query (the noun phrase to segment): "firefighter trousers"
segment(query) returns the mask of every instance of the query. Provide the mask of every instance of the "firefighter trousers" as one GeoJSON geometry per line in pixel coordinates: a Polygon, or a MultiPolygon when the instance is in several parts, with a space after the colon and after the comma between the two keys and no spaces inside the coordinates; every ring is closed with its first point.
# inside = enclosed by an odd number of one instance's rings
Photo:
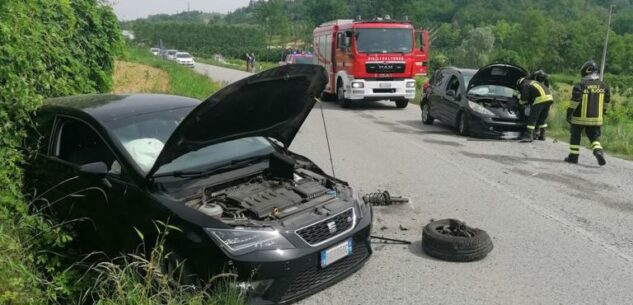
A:
{"type": "Polygon", "coordinates": [[[601,130],[601,126],[585,126],[581,125],[571,124],[570,133],[571,133],[570,144],[570,155],[579,155],[580,149],[581,138],[583,130],[591,143],[591,147],[594,151],[599,149],[601,150],[603,149],[600,142],[601,130]]]}
{"type": "Polygon", "coordinates": [[[530,110],[530,114],[527,121],[527,129],[533,131],[536,129],[544,129],[548,127],[547,120],[550,108],[553,102],[549,101],[551,102],[546,102],[532,105],[530,110]]]}

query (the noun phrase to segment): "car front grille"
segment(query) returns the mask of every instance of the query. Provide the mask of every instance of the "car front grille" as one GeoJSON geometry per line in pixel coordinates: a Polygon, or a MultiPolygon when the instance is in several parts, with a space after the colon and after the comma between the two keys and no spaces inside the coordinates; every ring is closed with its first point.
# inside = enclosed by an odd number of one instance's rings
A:
{"type": "Polygon", "coordinates": [[[353,229],[355,222],[354,208],[349,208],[349,209],[329,218],[300,229],[296,230],[295,233],[304,240],[304,241],[312,246],[316,246],[341,235],[353,229]]]}
{"type": "Polygon", "coordinates": [[[403,63],[367,63],[366,65],[366,69],[367,73],[403,73],[405,70],[405,64],[403,63]]]}
{"type": "Polygon", "coordinates": [[[369,255],[368,246],[363,242],[359,243],[355,243],[353,246],[352,254],[336,262],[329,266],[322,268],[318,265],[315,265],[299,273],[299,274],[292,282],[282,298],[282,300],[288,300],[313,288],[327,283],[335,278],[348,272],[366,259],[369,255]]]}

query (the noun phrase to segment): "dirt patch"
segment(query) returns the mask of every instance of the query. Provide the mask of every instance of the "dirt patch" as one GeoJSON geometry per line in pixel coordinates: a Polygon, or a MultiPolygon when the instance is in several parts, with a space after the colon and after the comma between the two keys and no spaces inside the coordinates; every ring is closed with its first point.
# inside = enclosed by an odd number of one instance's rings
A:
{"type": "Polygon", "coordinates": [[[116,61],[113,79],[113,93],[167,93],[169,89],[169,77],[167,72],[156,68],[140,64],[121,61],[116,61]]]}

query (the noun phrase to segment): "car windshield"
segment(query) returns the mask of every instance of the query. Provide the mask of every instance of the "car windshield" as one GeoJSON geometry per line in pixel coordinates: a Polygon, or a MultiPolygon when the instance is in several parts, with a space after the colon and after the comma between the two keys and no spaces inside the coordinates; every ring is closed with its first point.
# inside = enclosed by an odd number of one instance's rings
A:
{"type": "Polygon", "coordinates": [[[177,58],[192,58],[192,56],[188,53],[178,53],[177,56],[177,58]]]}
{"type": "Polygon", "coordinates": [[[503,86],[495,85],[481,85],[483,86],[478,86],[471,88],[468,92],[469,95],[485,96],[506,97],[513,97],[514,89],[503,86]]]}
{"type": "MultiPolygon", "coordinates": [[[[123,146],[144,174],[150,171],[168,139],[182,121],[193,109],[192,107],[184,107],[158,112],[145,114],[112,121],[105,123],[114,136],[123,146]]],[[[206,169],[227,164],[234,160],[240,160],[260,155],[270,154],[274,149],[271,144],[265,138],[257,137],[251,137],[225,142],[205,147],[199,150],[187,153],[160,168],[156,174],[162,174],[177,171],[184,171],[202,168],[206,169]]]]}
{"type": "Polygon", "coordinates": [[[358,52],[363,53],[411,53],[413,46],[413,35],[411,29],[378,29],[356,29],[355,34],[356,44],[358,52]]]}
{"type": "Polygon", "coordinates": [[[178,52],[176,51],[168,51],[167,53],[170,55],[174,55],[178,52]]]}

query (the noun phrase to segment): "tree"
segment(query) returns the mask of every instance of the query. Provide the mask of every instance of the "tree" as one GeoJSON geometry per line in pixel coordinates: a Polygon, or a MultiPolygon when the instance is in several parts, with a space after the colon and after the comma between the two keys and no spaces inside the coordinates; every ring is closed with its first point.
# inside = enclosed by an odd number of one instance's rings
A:
{"type": "Polygon", "coordinates": [[[468,37],[465,39],[457,50],[456,59],[457,64],[464,67],[477,68],[489,63],[489,57],[493,50],[495,42],[495,38],[490,27],[485,27],[481,28],[475,28],[469,32],[468,37]]]}

